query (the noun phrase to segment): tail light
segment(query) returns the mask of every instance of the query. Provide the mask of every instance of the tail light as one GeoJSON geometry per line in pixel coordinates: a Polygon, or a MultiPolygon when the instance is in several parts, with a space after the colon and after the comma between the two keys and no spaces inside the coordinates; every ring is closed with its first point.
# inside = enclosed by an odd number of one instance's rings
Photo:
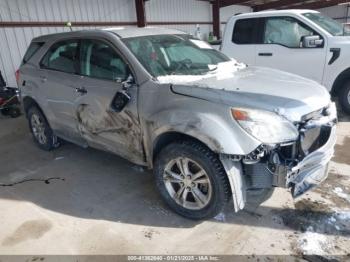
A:
{"type": "Polygon", "coordinates": [[[20,72],[18,69],[15,73],[15,74],[17,85],[19,85],[20,72]]]}

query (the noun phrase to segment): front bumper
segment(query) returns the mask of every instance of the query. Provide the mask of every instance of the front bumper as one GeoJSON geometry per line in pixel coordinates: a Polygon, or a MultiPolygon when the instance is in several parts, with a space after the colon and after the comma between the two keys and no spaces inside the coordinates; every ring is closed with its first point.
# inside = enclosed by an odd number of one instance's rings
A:
{"type": "MultiPolygon", "coordinates": [[[[300,147],[298,155],[304,154],[303,158],[291,166],[288,166],[285,170],[284,180],[283,183],[285,187],[291,188],[292,196],[297,197],[301,195],[310,189],[319,184],[327,178],[328,174],[328,169],[329,163],[334,153],[334,149],[336,142],[336,132],[337,114],[335,104],[332,102],[326,110],[324,115],[320,117],[306,121],[302,126],[300,132],[301,132],[300,147]],[[313,133],[318,135],[313,137],[313,133]]],[[[280,182],[277,186],[282,186],[280,182]]]]}
{"type": "Polygon", "coordinates": [[[337,115],[335,106],[333,103],[317,117],[307,118],[299,124],[300,136],[298,140],[291,144],[281,145],[277,145],[270,147],[262,145],[251,153],[245,156],[238,156],[220,155],[221,161],[224,167],[230,182],[234,206],[236,212],[244,208],[246,200],[246,191],[251,190],[275,187],[291,188],[292,196],[297,197],[319,184],[327,178],[328,172],[328,165],[334,153],[334,149],[336,141],[336,131],[337,115]]]}
{"type": "Polygon", "coordinates": [[[330,134],[328,141],[320,148],[316,151],[308,155],[300,162],[290,170],[287,174],[287,186],[291,186],[292,192],[293,197],[297,197],[304,193],[308,190],[319,184],[327,178],[328,172],[328,166],[330,161],[333,156],[334,152],[334,148],[336,141],[336,126],[332,126],[330,134]]]}

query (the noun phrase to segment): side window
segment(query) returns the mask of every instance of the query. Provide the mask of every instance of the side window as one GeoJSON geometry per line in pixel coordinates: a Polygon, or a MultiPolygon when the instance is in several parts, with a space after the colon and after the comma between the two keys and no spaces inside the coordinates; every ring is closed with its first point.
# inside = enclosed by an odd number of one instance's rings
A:
{"type": "Polygon", "coordinates": [[[63,41],[55,44],[51,47],[44,57],[41,62],[41,66],[45,68],[64,72],[71,73],[77,73],[78,61],[77,57],[78,51],[78,41],[63,41]]]}
{"type": "Polygon", "coordinates": [[[257,42],[257,34],[258,26],[257,19],[256,19],[250,18],[252,19],[241,19],[236,21],[233,32],[232,41],[237,44],[256,44],[257,42]]]}
{"type": "Polygon", "coordinates": [[[93,40],[83,40],[81,47],[81,61],[80,65],[81,69],[81,74],[90,77],[108,80],[117,81],[121,81],[126,80],[129,74],[128,66],[112,47],[101,41],[93,40]]]}
{"type": "Polygon", "coordinates": [[[293,18],[289,17],[277,17],[275,18],[267,18],[266,21],[264,34],[264,38],[263,40],[264,44],[279,44],[291,48],[300,48],[302,41],[302,37],[306,36],[310,36],[315,34],[313,30],[309,29],[308,27],[297,20],[293,18]]]}
{"type": "Polygon", "coordinates": [[[44,42],[32,42],[29,46],[23,58],[22,63],[23,64],[27,63],[42,46],[43,46],[44,42]]]}

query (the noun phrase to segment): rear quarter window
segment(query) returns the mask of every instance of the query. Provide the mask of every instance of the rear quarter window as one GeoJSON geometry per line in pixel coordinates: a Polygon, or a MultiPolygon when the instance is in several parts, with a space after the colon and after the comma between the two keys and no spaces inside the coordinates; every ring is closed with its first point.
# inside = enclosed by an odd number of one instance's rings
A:
{"type": "Polygon", "coordinates": [[[35,54],[44,44],[44,42],[32,42],[29,46],[22,60],[22,65],[28,62],[35,54]]]}
{"type": "Polygon", "coordinates": [[[78,73],[78,67],[79,63],[78,54],[78,40],[64,40],[54,43],[50,48],[42,59],[40,63],[40,67],[42,68],[59,71],[67,73],[78,73]]]}

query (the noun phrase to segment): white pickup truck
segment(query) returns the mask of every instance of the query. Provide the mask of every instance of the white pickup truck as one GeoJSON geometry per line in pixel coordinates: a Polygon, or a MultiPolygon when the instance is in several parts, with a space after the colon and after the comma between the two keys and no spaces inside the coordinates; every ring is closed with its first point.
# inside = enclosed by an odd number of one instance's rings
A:
{"type": "Polygon", "coordinates": [[[281,70],[292,73],[312,79],[322,84],[330,91],[332,95],[339,98],[339,102],[347,113],[350,113],[350,33],[342,24],[315,11],[309,10],[283,10],[279,11],[268,11],[236,15],[231,18],[226,25],[223,39],[221,49],[225,54],[249,65],[275,68],[281,70]]]}

